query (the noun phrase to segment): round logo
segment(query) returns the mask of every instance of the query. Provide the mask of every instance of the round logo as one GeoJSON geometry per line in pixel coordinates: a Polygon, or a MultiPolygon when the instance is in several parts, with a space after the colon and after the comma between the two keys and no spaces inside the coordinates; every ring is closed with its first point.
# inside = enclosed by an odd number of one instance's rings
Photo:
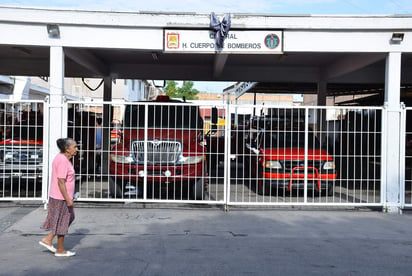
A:
{"type": "Polygon", "coordinates": [[[279,46],[280,41],[279,37],[275,34],[268,34],[265,38],[264,42],[267,48],[272,49],[274,49],[279,46]]]}

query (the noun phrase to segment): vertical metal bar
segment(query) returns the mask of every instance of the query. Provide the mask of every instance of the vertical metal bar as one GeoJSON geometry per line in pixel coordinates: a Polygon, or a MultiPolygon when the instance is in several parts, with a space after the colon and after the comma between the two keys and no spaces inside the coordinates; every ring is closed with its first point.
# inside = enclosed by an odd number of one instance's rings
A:
{"type": "MultiPolygon", "coordinates": [[[[7,113],[7,103],[4,103],[4,109],[0,111],[1,113],[2,111],[2,116],[0,116],[1,119],[0,124],[1,136],[1,140],[5,140],[6,123],[7,113]]],[[[6,180],[4,177],[2,180],[1,193],[1,197],[4,198],[5,196],[5,189],[6,185],[5,184],[6,180]]],[[[4,143],[1,147],[1,151],[3,155],[0,160],[3,164],[5,161],[4,159],[6,148],[4,143]]],[[[2,173],[4,174],[5,172],[5,168],[3,165],[3,169],[2,173]]]]}
{"type": "MultiPolygon", "coordinates": [[[[144,173],[143,192],[143,200],[147,200],[147,178],[148,172],[147,172],[148,148],[148,117],[149,111],[148,113],[149,105],[150,104],[146,103],[143,105],[145,106],[144,115],[144,124],[145,128],[144,133],[144,173]]],[[[154,116],[156,115],[154,114],[153,114],[154,116]]],[[[152,191],[153,193],[155,192],[153,191],[152,191]]]]}
{"type": "MultiPolygon", "coordinates": [[[[336,163],[337,163],[336,156],[336,147],[337,131],[337,127],[338,123],[336,121],[336,113],[341,114],[340,111],[342,110],[338,109],[335,109],[334,112],[333,131],[332,129],[333,139],[332,138],[333,148],[332,153],[328,151],[329,154],[332,154],[334,163],[335,163],[335,171],[337,170],[336,163]]],[[[332,202],[336,201],[335,200],[335,196],[334,195],[336,188],[336,183],[337,179],[336,178],[332,180],[332,192],[333,190],[332,198],[332,202]]],[[[327,196],[328,200],[327,203],[329,200],[329,198],[327,196]]],[[[335,100],[335,97],[332,99],[335,100]]],[[[328,191],[329,192],[325,194],[327,194],[330,192],[328,191]]],[[[330,181],[329,179],[328,182],[330,181]]],[[[328,188],[329,190],[329,185],[328,188]]]]}
{"type": "Polygon", "coordinates": [[[366,148],[366,174],[367,178],[366,193],[366,202],[369,202],[370,185],[371,181],[375,178],[373,174],[373,177],[370,170],[370,154],[371,156],[370,149],[370,136],[374,134],[376,130],[375,128],[371,128],[371,122],[370,124],[371,118],[371,113],[374,114],[373,118],[374,122],[377,118],[377,114],[376,110],[368,110],[367,131],[367,138],[366,140],[367,142],[365,146],[366,148]]]}
{"type": "Polygon", "coordinates": [[[387,177],[386,173],[387,161],[386,147],[387,139],[386,140],[388,130],[387,125],[388,109],[386,103],[382,111],[382,120],[381,124],[382,124],[381,130],[382,128],[381,135],[382,139],[381,148],[381,204],[383,204],[383,208],[386,209],[387,207],[386,197],[387,189],[387,177]]]}
{"type": "MultiPolygon", "coordinates": [[[[291,138],[288,145],[285,148],[293,149],[293,137],[295,133],[294,132],[294,117],[293,119],[294,113],[294,108],[293,107],[289,108],[288,108],[286,113],[284,114],[289,114],[288,113],[289,110],[291,125],[289,131],[285,123],[285,125],[285,130],[289,132],[291,138]]],[[[294,164],[292,163],[296,157],[289,153],[290,156],[289,156],[291,164],[294,164]]],[[[300,127],[300,126],[297,127],[298,131],[297,135],[299,135],[300,127]]],[[[289,115],[287,115],[285,117],[285,122],[286,124],[288,116],[289,115]]],[[[299,197],[299,190],[297,190],[297,197],[299,197]]],[[[292,182],[291,189],[292,191],[293,184],[292,182]]],[[[293,165],[292,168],[293,170],[293,165]]]]}
{"type": "Polygon", "coordinates": [[[339,140],[339,150],[338,148],[339,156],[339,167],[337,172],[338,172],[339,179],[337,179],[339,182],[340,191],[339,198],[339,202],[342,202],[342,198],[341,196],[343,184],[342,181],[343,176],[341,172],[344,170],[342,170],[343,164],[343,139],[344,135],[343,130],[343,125],[344,115],[346,118],[347,111],[346,113],[346,109],[340,109],[339,114],[340,114],[339,129],[339,137],[338,142],[339,140]]]}
{"type": "Polygon", "coordinates": [[[224,200],[225,208],[227,211],[227,205],[230,203],[231,199],[230,194],[231,190],[230,185],[230,152],[230,125],[231,121],[230,114],[230,98],[228,95],[228,100],[224,106],[225,110],[225,114],[226,118],[225,122],[225,141],[224,168],[224,200]]]}
{"type": "MultiPolygon", "coordinates": [[[[89,149],[88,145],[90,145],[88,131],[86,133],[86,126],[85,121],[88,122],[89,122],[88,117],[86,118],[84,118],[84,113],[86,112],[90,113],[90,104],[89,102],[86,106],[86,110],[88,111],[83,110],[81,116],[81,127],[83,135],[83,139],[82,140],[85,149],[86,148],[87,149],[86,154],[87,152],[87,157],[85,167],[86,165],[86,175],[88,180],[89,180],[90,177],[90,170],[89,172],[90,164],[90,158],[92,154],[91,149],[89,149]]],[[[86,194],[88,197],[89,193],[89,181],[88,182],[87,180],[86,190],[86,194]]]]}
{"type": "MultiPolygon", "coordinates": [[[[374,136],[374,152],[376,153],[378,152],[377,141],[378,141],[383,144],[382,138],[383,134],[382,123],[383,117],[383,113],[382,109],[378,109],[375,111],[379,112],[379,116],[381,119],[381,123],[380,121],[378,125],[378,120],[375,120],[374,124],[375,129],[376,129],[380,130],[376,132],[374,136]]],[[[379,171],[380,171],[384,168],[382,166],[378,168],[377,169],[378,164],[381,165],[382,154],[381,145],[380,147],[378,156],[375,156],[374,177],[375,175],[374,186],[375,190],[376,190],[376,186],[379,185],[379,190],[381,194],[384,191],[381,188],[382,184],[382,180],[380,178],[380,174],[378,177],[379,179],[375,179],[378,178],[376,177],[379,171]]],[[[375,191],[374,196],[375,199],[374,203],[376,203],[376,193],[375,191]]]]}
{"type": "Polygon", "coordinates": [[[401,105],[400,114],[400,166],[399,170],[400,182],[400,199],[401,209],[403,209],[405,205],[405,184],[406,186],[405,179],[405,166],[406,152],[405,148],[406,142],[406,113],[407,111],[404,104],[401,105]]]}
{"type": "MultiPolygon", "coordinates": [[[[21,102],[15,105],[18,105],[17,110],[19,115],[18,116],[19,123],[17,127],[18,128],[17,133],[19,135],[19,139],[21,142],[21,136],[22,130],[21,132],[22,127],[21,122],[21,102]]],[[[20,198],[21,198],[20,190],[21,184],[21,178],[18,178],[17,183],[17,197],[20,198]]],[[[15,171],[15,165],[13,162],[12,166],[12,170],[15,171]]],[[[20,150],[19,147],[19,145],[18,145],[13,149],[16,150],[20,150]]],[[[14,130],[13,137],[14,138],[16,134],[14,130]]]]}
{"type": "Polygon", "coordinates": [[[353,176],[354,180],[352,190],[353,195],[353,200],[355,200],[356,190],[356,183],[358,180],[357,174],[356,174],[358,170],[357,171],[357,166],[359,166],[359,162],[357,162],[357,161],[361,155],[357,153],[358,148],[356,139],[359,134],[357,130],[358,125],[358,121],[356,112],[362,112],[362,109],[358,109],[355,111],[354,120],[353,139],[353,157],[354,163],[353,170],[353,176]]]}
{"type": "MultiPolygon", "coordinates": [[[[411,186],[411,172],[412,168],[410,167],[411,165],[412,156],[411,155],[407,155],[405,159],[405,180],[404,184],[405,194],[405,206],[411,207],[412,205],[412,195],[406,197],[406,185],[411,186]],[[406,166],[408,166],[408,177],[406,174],[406,166]]],[[[412,123],[407,119],[410,118],[410,112],[412,112],[412,108],[406,108],[406,112],[405,114],[406,118],[405,120],[406,126],[410,125],[412,123]]],[[[410,128],[406,127],[405,146],[406,148],[406,144],[409,141],[412,134],[409,129],[410,128]]],[[[406,149],[405,150],[405,154],[407,154],[406,149]]],[[[408,147],[410,147],[409,144],[408,147]]]]}
{"type": "MultiPolygon", "coordinates": [[[[308,164],[308,140],[309,134],[308,136],[309,126],[309,118],[308,114],[309,112],[309,108],[306,107],[305,110],[305,132],[304,151],[304,202],[306,205],[307,201],[307,184],[308,164]]],[[[314,110],[315,112],[316,115],[316,110],[314,110]]]]}
{"type": "MultiPolygon", "coordinates": [[[[41,197],[43,202],[45,206],[45,208],[47,207],[48,199],[48,192],[49,166],[44,165],[49,163],[49,149],[48,145],[50,144],[49,137],[49,132],[50,126],[47,122],[51,121],[50,120],[49,111],[49,97],[45,97],[43,104],[43,154],[42,161],[43,165],[42,172],[42,195],[41,197]]],[[[63,121],[64,123],[64,118],[63,121]]]]}
{"type": "MultiPolygon", "coordinates": [[[[365,134],[364,120],[365,114],[366,113],[368,120],[369,118],[369,110],[361,109],[360,123],[360,150],[359,148],[360,155],[359,160],[360,158],[360,176],[359,195],[359,201],[362,202],[363,187],[364,181],[364,153],[363,149],[364,149],[363,141],[365,134]]],[[[368,132],[368,129],[366,129],[366,136],[368,132]]],[[[354,186],[354,190],[356,190],[356,186],[354,186]]],[[[366,178],[367,180],[367,175],[366,178]]]]}

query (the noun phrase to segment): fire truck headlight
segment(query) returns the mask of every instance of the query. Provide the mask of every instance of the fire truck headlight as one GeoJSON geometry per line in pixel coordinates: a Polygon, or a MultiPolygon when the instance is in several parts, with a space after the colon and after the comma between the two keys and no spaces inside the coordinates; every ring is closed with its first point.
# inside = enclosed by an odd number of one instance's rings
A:
{"type": "Polygon", "coordinates": [[[126,164],[130,164],[134,162],[134,160],[132,156],[128,156],[122,155],[111,154],[111,160],[116,163],[126,164]]]}
{"type": "Polygon", "coordinates": [[[5,151],[3,154],[2,158],[4,162],[12,162],[17,156],[18,158],[18,152],[9,151],[5,151]]]}
{"type": "Polygon", "coordinates": [[[332,161],[326,161],[323,166],[323,169],[326,170],[334,170],[335,168],[335,163],[332,161]]]}
{"type": "Polygon", "coordinates": [[[275,160],[266,160],[264,164],[265,168],[276,169],[281,169],[282,167],[281,163],[279,161],[275,160]]]}
{"type": "Polygon", "coordinates": [[[196,164],[202,162],[204,159],[204,155],[199,155],[195,156],[180,156],[179,161],[182,164],[188,165],[191,164],[196,164]]]}

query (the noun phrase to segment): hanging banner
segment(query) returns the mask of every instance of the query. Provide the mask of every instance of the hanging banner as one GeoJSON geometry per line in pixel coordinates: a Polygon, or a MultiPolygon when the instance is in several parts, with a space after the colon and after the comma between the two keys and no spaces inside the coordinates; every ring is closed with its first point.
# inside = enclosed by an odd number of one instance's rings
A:
{"type": "Polygon", "coordinates": [[[214,38],[215,34],[213,31],[203,30],[175,30],[165,29],[164,34],[164,52],[171,52],[206,53],[212,53],[216,52],[227,53],[251,53],[274,54],[279,54],[283,53],[282,31],[274,31],[270,30],[264,31],[240,31],[230,30],[224,41],[224,47],[221,49],[217,49],[214,38]]]}

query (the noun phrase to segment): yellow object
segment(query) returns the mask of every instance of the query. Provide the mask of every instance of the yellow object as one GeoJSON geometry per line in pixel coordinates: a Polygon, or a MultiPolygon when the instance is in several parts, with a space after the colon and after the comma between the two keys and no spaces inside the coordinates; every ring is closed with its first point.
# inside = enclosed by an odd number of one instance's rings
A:
{"type": "Polygon", "coordinates": [[[215,124],[219,127],[220,126],[225,126],[226,122],[224,118],[219,118],[217,124],[215,124]]]}

